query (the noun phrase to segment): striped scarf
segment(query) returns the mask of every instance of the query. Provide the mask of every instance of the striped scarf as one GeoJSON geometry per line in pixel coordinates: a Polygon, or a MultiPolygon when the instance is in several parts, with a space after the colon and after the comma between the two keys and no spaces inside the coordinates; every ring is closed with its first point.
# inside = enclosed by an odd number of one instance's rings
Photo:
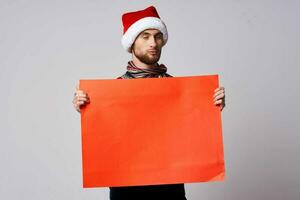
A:
{"type": "Polygon", "coordinates": [[[167,73],[167,68],[165,65],[161,64],[157,64],[156,67],[155,67],[148,69],[142,69],[134,65],[133,61],[129,61],[127,66],[127,70],[126,73],[119,77],[117,78],[120,79],[139,78],[150,78],[154,77],[158,78],[163,77],[173,77],[167,73]]]}

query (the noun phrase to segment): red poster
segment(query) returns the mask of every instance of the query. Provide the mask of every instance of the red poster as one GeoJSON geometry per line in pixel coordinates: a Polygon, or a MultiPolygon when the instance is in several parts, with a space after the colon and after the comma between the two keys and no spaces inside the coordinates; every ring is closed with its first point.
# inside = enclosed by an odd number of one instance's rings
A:
{"type": "Polygon", "coordinates": [[[213,103],[214,90],[218,87],[218,75],[207,75],[205,76],[171,77],[157,78],[121,79],[80,80],[80,89],[88,93],[91,102],[83,107],[81,111],[83,187],[99,187],[145,185],[217,181],[224,180],[225,172],[220,108],[213,103]]]}

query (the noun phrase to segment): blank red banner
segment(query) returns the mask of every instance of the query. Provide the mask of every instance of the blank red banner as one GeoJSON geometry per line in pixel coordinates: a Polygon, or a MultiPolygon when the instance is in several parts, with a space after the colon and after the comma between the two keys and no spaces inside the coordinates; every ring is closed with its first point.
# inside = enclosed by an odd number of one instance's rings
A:
{"type": "Polygon", "coordinates": [[[82,153],[83,181],[83,187],[101,187],[149,185],[215,181],[224,180],[225,172],[220,108],[213,103],[214,90],[218,87],[218,75],[208,75],[204,76],[171,77],[157,78],[121,79],[80,80],[80,89],[88,93],[91,102],[83,107],[81,113],[82,153]]]}

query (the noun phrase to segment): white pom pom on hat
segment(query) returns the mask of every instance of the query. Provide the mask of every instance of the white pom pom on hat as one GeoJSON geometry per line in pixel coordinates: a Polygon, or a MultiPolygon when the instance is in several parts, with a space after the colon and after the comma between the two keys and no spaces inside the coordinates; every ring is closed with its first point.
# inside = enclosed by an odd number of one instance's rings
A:
{"type": "Polygon", "coordinates": [[[122,45],[126,51],[130,52],[131,54],[131,47],[135,40],[138,35],[142,32],[147,29],[156,29],[160,31],[163,35],[164,42],[163,45],[167,44],[168,36],[167,28],[165,24],[160,18],[156,9],[154,6],[150,6],[143,10],[140,10],[132,12],[124,13],[122,16],[123,28],[122,45]]]}

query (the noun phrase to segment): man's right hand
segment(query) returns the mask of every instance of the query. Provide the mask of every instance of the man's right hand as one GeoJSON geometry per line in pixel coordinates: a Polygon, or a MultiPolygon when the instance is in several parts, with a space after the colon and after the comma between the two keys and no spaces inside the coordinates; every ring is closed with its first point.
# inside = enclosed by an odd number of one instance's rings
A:
{"type": "Polygon", "coordinates": [[[72,102],[75,109],[80,113],[80,109],[82,105],[83,106],[88,103],[90,103],[90,101],[87,93],[81,90],[79,90],[78,84],[76,87],[76,90],[74,94],[73,100],[72,102]]]}

